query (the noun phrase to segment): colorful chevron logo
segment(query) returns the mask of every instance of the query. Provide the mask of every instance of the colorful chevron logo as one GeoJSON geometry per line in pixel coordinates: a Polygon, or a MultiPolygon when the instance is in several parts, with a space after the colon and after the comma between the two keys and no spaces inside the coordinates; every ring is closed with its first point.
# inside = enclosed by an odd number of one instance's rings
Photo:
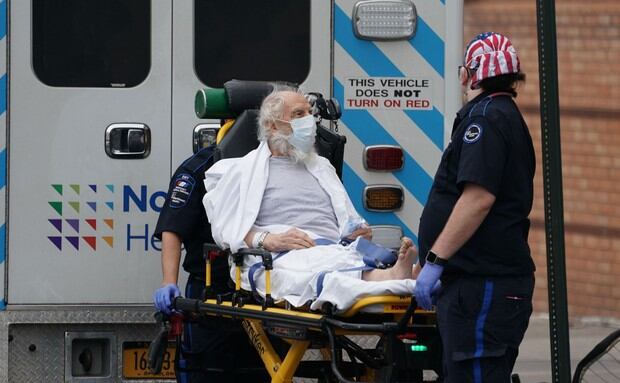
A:
{"type": "Polygon", "coordinates": [[[114,249],[114,219],[101,217],[114,212],[114,185],[108,184],[104,185],[88,184],[85,188],[78,184],[52,184],[51,188],[56,192],[56,199],[47,202],[54,214],[48,221],[52,228],[53,234],[47,237],[54,247],[61,251],[68,247],[76,250],[85,249],[91,249],[96,252],[98,247],[105,246],[114,249]]]}

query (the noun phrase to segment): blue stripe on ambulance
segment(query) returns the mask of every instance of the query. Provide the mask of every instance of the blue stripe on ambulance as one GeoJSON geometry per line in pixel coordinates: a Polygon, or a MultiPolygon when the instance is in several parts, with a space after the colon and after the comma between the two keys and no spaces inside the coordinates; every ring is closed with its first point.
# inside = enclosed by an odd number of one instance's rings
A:
{"type": "MultiPolygon", "coordinates": [[[[335,37],[336,41],[363,69],[370,77],[406,77],[392,62],[373,42],[357,39],[354,35],[350,26],[351,20],[340,7],[336,6],[335,15],[335,37]]],[[[435,106],[432,111],[407,111],[406,114],[439,149],[443,149],[443,116],[435,106]]],[[[435,36],[434,40],[438,39],[432,30],[427,25],[428,32],[425,34],[435,36]]],[[[427,48],[425,43],[419,43],[424,49],[432,51],[430,47],[427,48]]],[[[440,74],[443,78],[443,66],[442,64],[440,74]]],[[[443,51],[440,58],[443,62],[443,51]]],[[[443,41],[441,45],[443,48],[443,41]]]]}
{"type": "Polygon", "coordinates": [[[443,148],[444,133],[443,126],[444,117],[434,106],[432,111],[407,110],[404,111],[407,116],[418,126],[422,128],[422,130],[441,151],[443,148]]]}
{"type": "MultiPolygon", "coordinates": [[[[4,125],[0,127],[0,134],[6,136],[6,120],[7,98],[6,52],[4,48],[1,53],[0,61],[2,64],[2,73],[0,73],[0,115],[5,117],[3,120],[4,125]]],[[[6,238],[6,232],[5,217],[2,213],[0,229],[0,273],[3,273],[0,276],[0,312],[6,308],[6,303],[2,297],[4,296],[4,270],[6,254],[5,252],[6,238]]],[[[0,147],[0,192],[5,195],[3,188],[6,188],[7,160],[6,146],[0,147]]],[[[7,4],[6,0],[0,0],[0,40],[6,44],[7,24],[7,4]]],[[[3,197],[0,203],[5,207],[6,201],[3,197]]]]}
{"type": "Polygon", "coordinates": [[[445,50],[443,41],[424,21],[421,17],[417,17],[417,22],[416,37],[408,41],[412,46],[421,53],[425,60],[436,70],[439,75],[443,77],[444,71],[444,67],[445,57],[444,59],[445,50]]]}
{"type": "Polygon", "coordinates": [[[0,2],[0,40],[3,39],[6,35],[6,30],[7,22],[6,24],[7,14],[7,5],[5,0],[0,2]]]}

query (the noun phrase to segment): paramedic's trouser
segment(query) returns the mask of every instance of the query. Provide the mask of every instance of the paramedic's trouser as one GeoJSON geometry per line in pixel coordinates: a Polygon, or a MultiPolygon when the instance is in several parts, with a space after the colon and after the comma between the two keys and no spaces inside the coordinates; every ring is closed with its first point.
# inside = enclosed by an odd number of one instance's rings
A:
{"type": "MultiPolygon", "coordinates": [[[[178,380],[183,383],[188,382],[228,383],[241,382],[270,382],[269,374],[264,370],[264,366],[256,351],[249,342],[246,333],[241,327],[240,322],[218,318],[213,318],[204,323],[186,323],[184,328],[182,354],[181,359],[185,360],[184,364],[190,371],[181,373],[178,380]]],[[[190,276],[186,287],[185,296],[189,298],[202,299],[202,293],[205,282],[198,278],[190,276]]]]}
{"type": "Polygon", "coordinates": [[[444,351],[444,383],[509,383],[512,370],[518,354],[518,349],[527,328],[532,309],[532,296],[534,284],[533,276],[521,277],[460,277],[445,284],[439,293],[437,304],[437,318],[444,351]]]}

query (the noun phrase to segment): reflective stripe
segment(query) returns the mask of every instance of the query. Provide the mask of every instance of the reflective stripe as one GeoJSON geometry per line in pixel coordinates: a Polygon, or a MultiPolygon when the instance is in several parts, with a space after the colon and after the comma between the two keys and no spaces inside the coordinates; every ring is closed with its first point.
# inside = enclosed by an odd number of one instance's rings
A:
{"type": "Polygon", "coordinates": [[[478,358],[474,359],[473,360],[473,375],[474,383],[482,383],[482,377],[481,360],[478,358]]]}
{"type": "Polygon", "coordinates": [[[481,363],[480,359],[483,355],[484,351],[484,328],[486,319],[491,305],[494,285],[492,281],[486,279],[482,306],[476,322],[476,331],[475,335],[476,343],[476,348],[473,361],[473,375],[475,383],[481,383],[482,381],[481,363]]]}
{"type": "Polygon", "coordinates": [[[421,17],[418,17],[416,34],[415,38],[410,40],[410,44],[419,51],[422,55],[435,70],[439,75],[444,76],[445,49],[443,40],[439,37],[421,17]]]}
{"type": "Polygon", "coordinates": [[[481,310],[477,319],[476,326],[476,350],[474,356],[476,359],[483,355],[484,349],[484,327],[487,315],[491,304],[494,285],[492,281],[488,280],[485,283],[485,288],[481,310]]]}

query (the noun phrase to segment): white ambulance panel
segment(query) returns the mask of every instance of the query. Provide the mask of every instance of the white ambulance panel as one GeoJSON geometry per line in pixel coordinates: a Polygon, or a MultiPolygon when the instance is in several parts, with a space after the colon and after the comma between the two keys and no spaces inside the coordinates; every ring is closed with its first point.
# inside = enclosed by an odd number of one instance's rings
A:
{"type": "Polygon", "coordinates": [[[149,1],[125,2],[45,2],[13,1],[10,5],[10,49],[10,83],[9,168],[8,303],[13,304],[75,304],[150,303],[153,290],[160,282],[159,245],[151,239],[158,212],[163,203],[170,170],[171,68],[172,0],[149,1]],[[106,152],[106,137],[114,144],[107,151],[119,158],[112,158],[106,152]],[[143,128],[148,128],[150,136],[144,136],[143,128]],[[144,149],[145,141],[150,141],[150,148],[144,149]]]}
{"type": "Polygon", "coordinates": [[[394,225],[403,229],[403,233],[417,242],[418,222],[443,150],[449,139],[453,117],[458,109],[460,90],[456,75],[461,56],[462,32],[462,0],[403,1],[374,1],[336,0],[334,7],[334,71],[333,86],[334,96],[342,105],[341,131],[347,136],[343,181],[356,208],[371,225],[394,225]],[[376,145],[400,146],[404,152],[404,167],[396,172],[375,172],[366,170],[362,159],[365,147],[376,145]],[[370,185],[393,185],[404,190],[404,201],[401,209],[393,212],[378,212],[365,210],[363,190],[370,185]],[[359,38],[363,31],[356,31],[354,27],[364,16],[360,7],[366,6],[365,12],[372,13],[365,24],[378,34],[385,33],[382,38],[371,37],[359,38]],[[394,23],[405,25],[411,20],[414,26],[413,36],[403,34],[403,38],[393,40],[394,23]]]}

